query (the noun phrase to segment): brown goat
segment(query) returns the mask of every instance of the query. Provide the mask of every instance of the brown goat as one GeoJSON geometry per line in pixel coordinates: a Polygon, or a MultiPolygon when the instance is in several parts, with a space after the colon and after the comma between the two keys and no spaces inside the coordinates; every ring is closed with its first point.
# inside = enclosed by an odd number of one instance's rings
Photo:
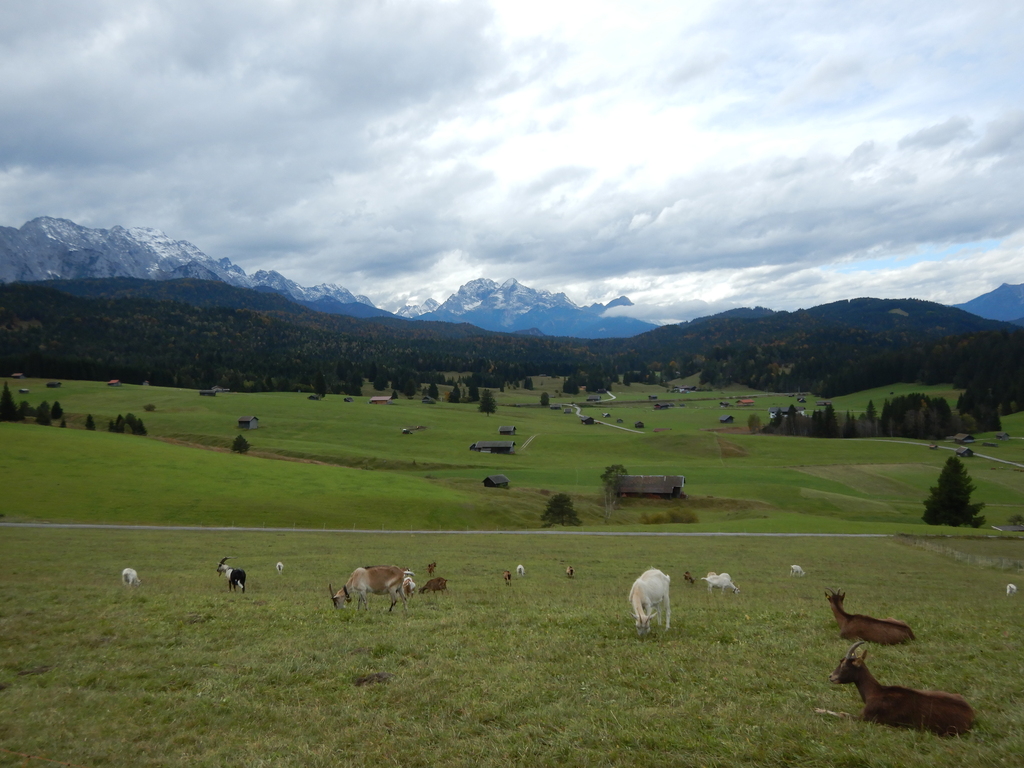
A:
{"type": "Polygon", "coordinates": [[[447,579],[440,577],[436,577],[423,584],[425,585],[418,590],[422,594],[428,591],[436,592],[439,591],[446,591],[447,585],[447,579]]]}
{"type": "Polygon", "coordinates": [[[852,646],[828,679],[835,684],[855,683],[865,705],[860,715],[862,720],[886,725],[907,727],[933,731],[940,735],[957,735],[969,731],[976,717],[973,709],[961,695],[938,691],[925,691],[896,686],[881,686],[865,665],[866,651],[857,657],[854,650],[865,641],[859,641],[852,646]]]}
{"type": "Polygon", "coordinates": [[[574,578],[574,574],[575,572],[574,568],[570,565],[566,568],[566,574],[569,579],[574,578]]]}
{"type": "Polygon", "coordinates": [[[504,581],[506,585],[510,587],[512,582],[511,571],[505,570],[503,574],[504,581]]]}
{"type": "Polygon", "coordinates": [[[827,589],[826,596],[840,629],[840,637],[847,639],[858,639],[884,645],[903,643],[916,638],[910,626],[904,622],[893,618],[879,619],[864,615],[846,613],[843,607],[845,592],[827,589]]]}
{"type": "Polygon", "coordinates": [[[433,576],[436,566],[436,561],[429,563],[427,566],[428,575],[433,576]]]}
{"type": "Polygon", "coordinates": [[[689,584],[694,585],[695,583],[695,579],[688,570],[683,575],[684,580],[688,582],[689,584]]]}

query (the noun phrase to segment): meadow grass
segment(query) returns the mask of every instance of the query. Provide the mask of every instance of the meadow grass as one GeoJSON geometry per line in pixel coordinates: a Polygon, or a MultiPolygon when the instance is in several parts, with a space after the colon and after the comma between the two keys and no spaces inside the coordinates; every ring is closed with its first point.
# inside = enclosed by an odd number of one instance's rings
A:
{"type": "MultiPolygon", "coordinates": [[[[0,510],[8,519],[227,525],[312,528],[501,529],[537,526],[549,493],[569,492],[587,526],[605,525],[600,474],[608,465],[621,464],[634,474],[684,474],[687,479],[685,502],[623,502],[610,518],[614,526],[637,527],[643,514],[674,505],[695,512],[700,520],[692,530],[923,532],[922,503],[950,452],[928,450],[924,441],[828,440],[751,435],[743,427],[721,430],[717,392],[674,396],[681,407],[654,412],[638,384],[586,413],[610,413],[628,426],[641,419],[647,425],[640,434],[607,426],[581,426],[576,416],[541,408],[510,406],[525,390],[499,393],[499,413],[487,418],[472,404],[426,404],[401,398],[394,406],[370,406],[361,398],[350,404],[335,395],[318,402],[296,393],[222,394],[210,399],[192,390],[68,381],[59,390],[46,390],[41,381],[22,380],[31,389],[30,402],[59,398],[71,429],[45,428],[32,424],[0,424],[0,470],[7,483],[0,510]],[[495,439],[502,424],[516,425],[519,451],[513,456],[478,454],[467,449],[477,439],[495,439]],[[150,438],[103,432],[107,420],[129,411],[145,419],[150,438]],[[253,448],[246,457],[228,453],[241,415],[258,415],[262,428],[245,433],[253,448]],[[506,474],[513,481],[509,490],[484,489],[480,481],[494,472],[506,474]],[[91,433],[81,428],[87,414],[92,414],[100,429],[91,433]],[[426,427],[404,435],[402,427],[426,427]]],[[[1024,472],[1017,466],[975,458],[969,464],[990,526],[1024,511],[1024,472]]],[[[1013,440],[981,451],[1024,465],[1024,441],[1013,440]]],[[[1004,428],[1019,435],[1024,414],[1004,418],[1004,428]]],[[[761,397],[765,404],[789,402],[787,395],[761,397]]]]}
{"type": "Polygon", "coordinates": [[[1005,573],[962,564],[888,539],[594,537],[533,534],[372,534],[115,531],[0,528],[0,742],[0,765],[26,765],[13,751],[84,766],[665,766],[1012,766],[1024,755],[1024,621],[1020,600],[1005,597],[1005,573]],[[815,708],[858,713],[861,703],[853,686],[831,686],[826,679],[846,649],[822,594],[825,585],[846,589],[848,610],[907,620],[919,639],[905,646],[869,648],[869,667],[883,683],[961,692],[979,712],[976,728],[958,739],[816,715],[815,708]],[[421,583],[429,560],[450,581],[448,594],[414,596],[407,611],[386,612],[387,598],[370,597],[370,611],[333,610],[327,595],[359,564],[392,563],[414,568],[421,583]],[[625,596],[633,579],[651,565],[672,575],[672,627],[637,638],[625,596]],[[742,593],[728,596],[684,584],[682,572],[729,571],[742,593]],[[214,565],[229,553],[249,574],[246,594],[229,594],[214,565]],[[143,586],[127,589],[118,578],[126,565],[138,569],[143,586]],[[356,687],[355,678],[381,672],[393,675],[387,683],[356,687]],[[521,563],[528,574],[505,588],[500,573],[521,563]],[[792,563],[803,565],[806,578],[788,576],[792,563]],[[577,578],[565,578],[565,565],[573,564],[577,578]]]}

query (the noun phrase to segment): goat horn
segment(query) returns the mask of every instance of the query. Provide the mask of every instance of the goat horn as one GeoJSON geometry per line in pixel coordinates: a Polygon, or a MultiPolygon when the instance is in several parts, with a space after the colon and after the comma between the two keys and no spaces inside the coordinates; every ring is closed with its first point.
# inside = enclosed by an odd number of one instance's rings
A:
{"type": "Polygon", "coordinates": [[[830,595],[834,596],[836,595],[836,591],[831,588],[827,587],[825,589],[830,595]]]}
{"type": "Polygon", "coordinates": [[[864,644],[865,641],[862,640],[855,643],[850,647],[846,654],[846,658],[850,659],[854,658],[854,652],[860,645],[864,644]]]}

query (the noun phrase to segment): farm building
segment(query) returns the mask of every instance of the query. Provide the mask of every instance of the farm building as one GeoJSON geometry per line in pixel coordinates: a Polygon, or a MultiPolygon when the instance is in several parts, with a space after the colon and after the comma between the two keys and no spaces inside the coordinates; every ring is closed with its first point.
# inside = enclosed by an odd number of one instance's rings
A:
{"type": "Polygon", "coordinates": [[[25,374],[18,372],[20,373],[12,373],[9,378],[16,379],[21,379],[25,378],[25,374]]]}
{"type": "Polygon", "coordinates": [[[252,416],[246,416],[238,418],[238,427],[245,429],[257,429],[259,425],[258,417],[252,416]]]}
{"type": "Polygon", "coordinates": [[[113,380],[108,381],[107,385],[109,386],[116,387],[120,387],[121,385],[120,379],[119,381],[115,379],[113,380]]]}
{"type": "Polygon", "coordinates": [[[737,401],[737,405],[747,406],[748,405],[753,405],[755,401],[751,398],[742,398],[737,401]]]}
{"type": "Polygon", "coordinates": [[[972,449],[968,447],[964,446],[956,450],[956,456],[965,458],[972,457],[974,454],[972,449]]]}
{"type": "Polygon", "coordinates": [[[435,404],[436,402],[437,401],[433,398],[428,396],[424,396],[421,400],[421,403],[426,404],[435,404]]]}
{"type": "Polygon", "coordinates": [[[62,386],[62,382],[56,381],[51,381],[46,384],[47,389],[48,388],[59,388],[62,386]]]}
{"type": "Polygon", "coordinates": [[[199,395],[204,396],[215,397],[218,390],[214,389],[206,389],[204,390],[199,390],[199,395]]]}
{"type": "Polygon", "coordinates": [[[498,433],[501,435],[516,435],[516,426],[499,426],[498,433]]]}
{"type": "Polygon", "coordinates": [[[318,394],[313,394],[309,395],[307,399],[309,400],[320,401],[322,397],[318,394]]]}
{"type": "Polygon", "coordinates": [[[595,424],[595,419],[591,416],[580,416],[580,420],[583,425],[591,425],[595,424]]]}
{"type": "Polygon", "coordinates": [[[592,394],[587,396],[587,402],[600,402],[601,398],[601,396],[596,394],[592,394]]]}
{"type": "Polygon", "coordinates": [[[354,398],[352,397],[345,397],[344,400],[344,402],[348,402],[349,403],[354,402],[354,398]]]}
{"type": "Polygon", "coordinates": [[[967,444],[975,442],[975,438],[971,435],[966,433],[959,433],[953,436],[954,443],[963,444],[967,444]]]}
{"type": "Polygon", "coordinates": [[[514,441],[478,441],[470,446],[470,450],[488,453],[496,453],[511,454],[515,452],[514,448],[516,444],[514,441]]]}
{"type": "Polygon", "coordinates": [[[380,396],[373,396],[368,400],[369,404],[392,404],[392,397],[389,395],[382,395],[380,396]]]}
{"type": "Polygon", "coordinates": [[[499,487],[502,488],[507,488],[509,484],[509,479],[503,474],[487,476],[483,481],[483,486],[491,488],[499,487]]]}
{"type": "Polygon", "coordinates": [[[640,421],[636,421],[638,422],[635,422],[634,427],[637,429],[643,429],[645,425],[644,426],[644,422],[640,421]]]}
{"type": "Polygon", "coordinates": [[[685,498],[683,491],[685,480],[684,476],[634,475],[621,475],[618,479],[616,494],[621,497],[659,497],[664,499],[685,498]]]}
{"type": "Polygon", "coordinates": [[[1000,440],[1008,440],[1011,438],[1007,432],[997,432],[995,435],[996,438],[1000,440]]]}
{"type": "Polygon", "coordinates": [[[648,399],[649,401],[653,401],[658,399],[658,396],[656,395],[648,395],[648,399]]]}
{"type": "Polygon", "coordinates": [[[19,394],[27,394],[31,391],[27,388],[19,388],[19,394]]]}
{"type": "Polygon", "coordinates": [[[720,423],[726,424],[730,424],[734,422],[734,417],[731,415],[726,415],[719,418],[720,423]]]}

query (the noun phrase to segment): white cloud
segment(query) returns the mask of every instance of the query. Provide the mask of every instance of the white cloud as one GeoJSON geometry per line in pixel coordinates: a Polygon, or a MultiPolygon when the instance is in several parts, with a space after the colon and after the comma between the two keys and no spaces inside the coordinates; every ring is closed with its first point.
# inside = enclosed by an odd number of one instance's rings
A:
{"type": "Polygon", "coordinates": [[[774,308],[911,289],[921,298],[962,302],[1005,282],[1020,282],[1021,188],[1024,184],[1023,31],[1010,6],[995,1],[814,4],[755,2],[648,3],[641,12],[619,3],[325,2],[312,6],[274,0],[97,2],[41,0],[9,9],[0,32],[0,223],[14,227],[37,215],[63,216],[89,226],[154,226],[248,269],[276,269],[303,284],[337,282],[388,307],[432,297],[441,300],[471,278],[513,276],[529,286],[565,292],[579,304],[628,294],[638,305],[618,312],[669,321],[736,305],[762,304],[774,308]],[[975,255],[901,263],[895,257],[980,242],[1003,244],[975,255]]]}

